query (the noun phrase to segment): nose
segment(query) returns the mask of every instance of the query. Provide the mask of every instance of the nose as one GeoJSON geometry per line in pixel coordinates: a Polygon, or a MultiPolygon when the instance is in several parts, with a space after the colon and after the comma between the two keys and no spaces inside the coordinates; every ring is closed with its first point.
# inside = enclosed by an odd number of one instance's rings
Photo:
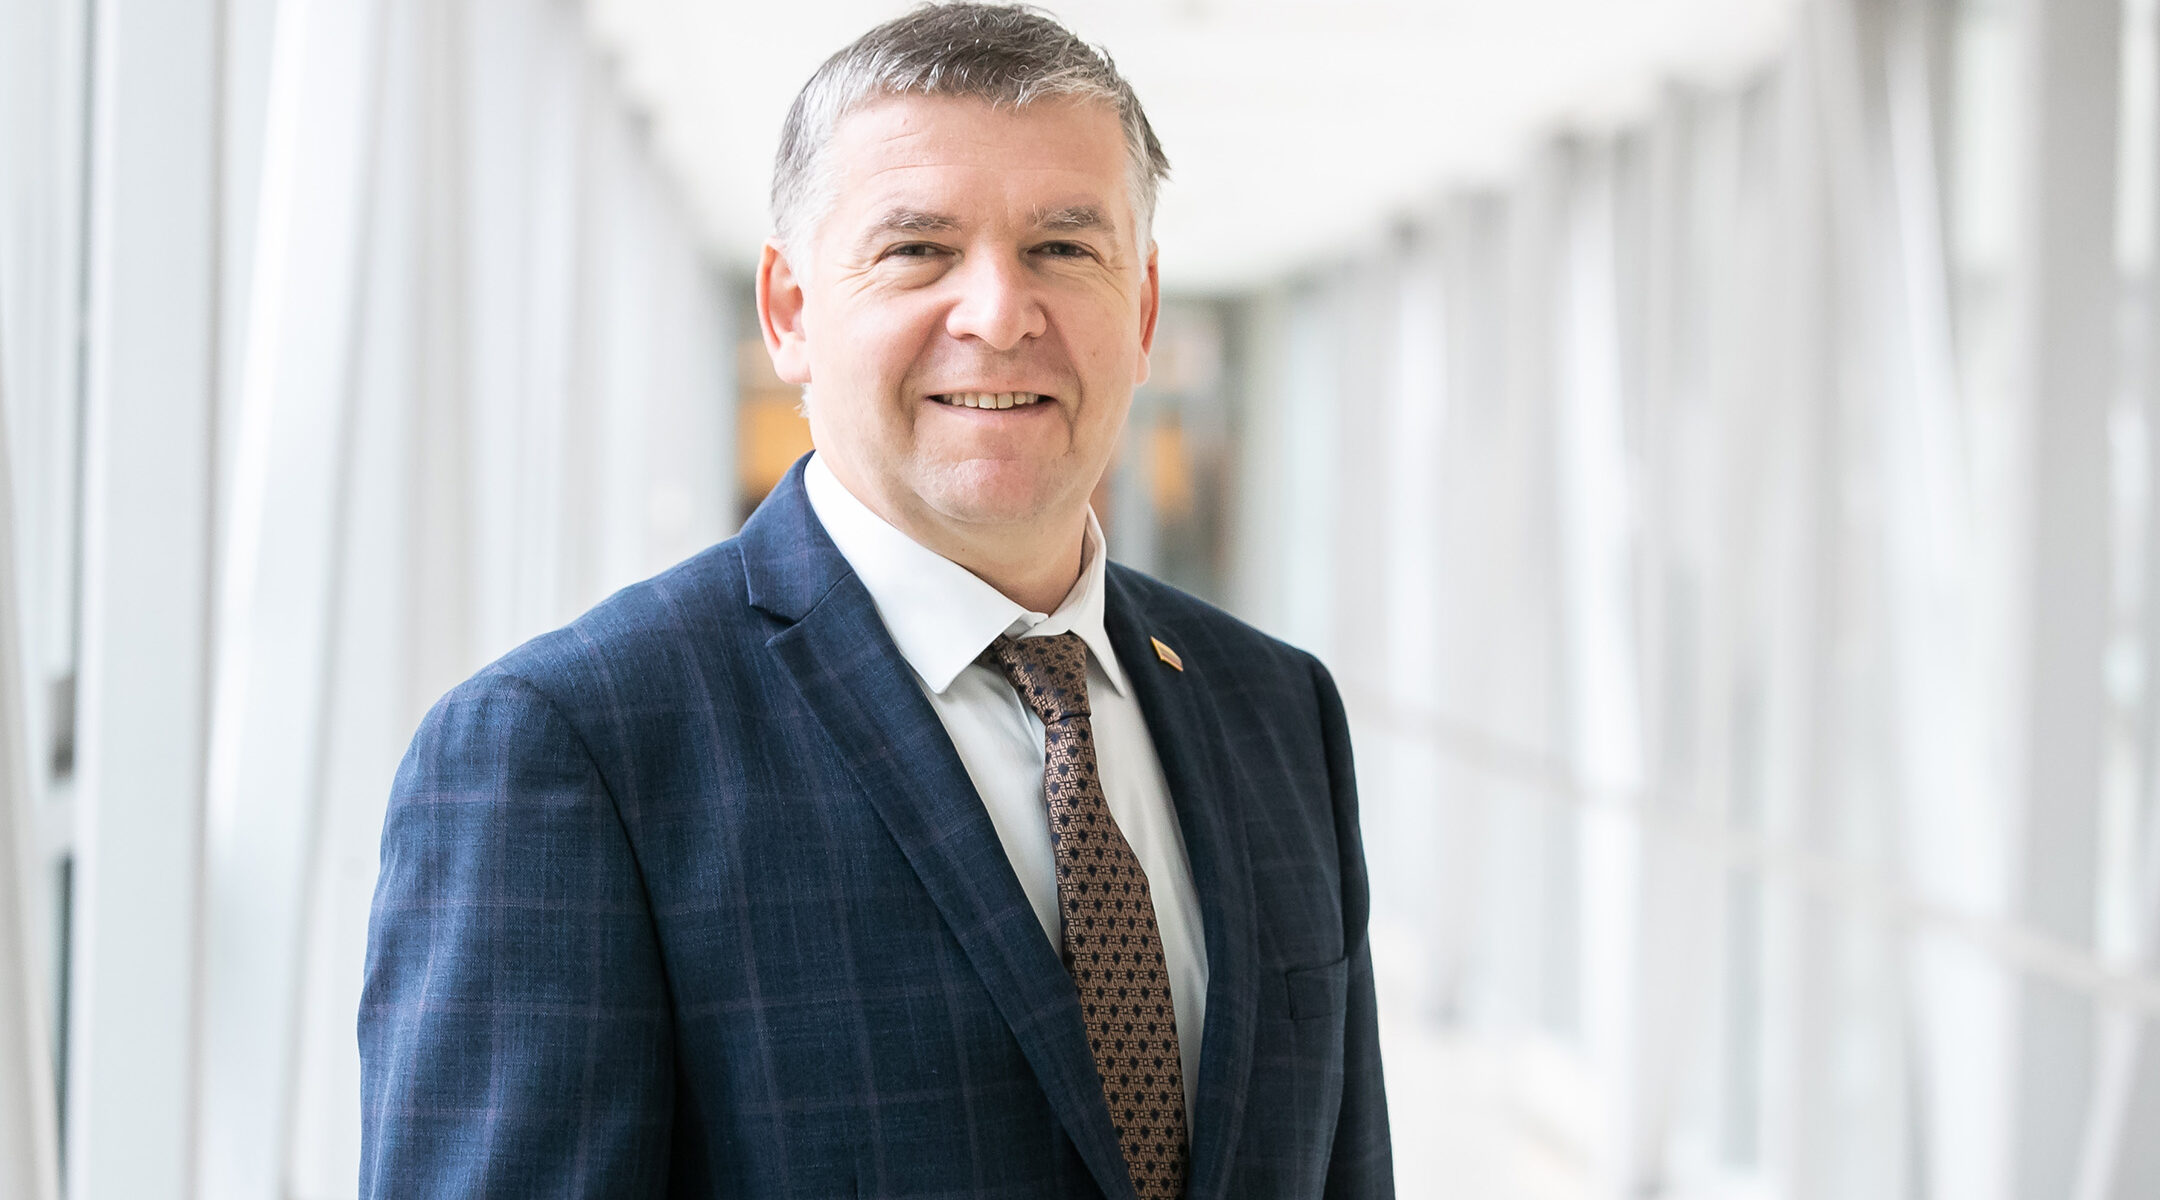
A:
{"type": "Polygon", "coordinates": [[[998,255],[982,255],[964,263],[950,278],[960,292],[947,317],[947,333],[955,339],[977,339],[996,351],[1012,350],[1027,338],[1040,335],[1046,330],[1047,318],[1023,265],[998,255]]]}

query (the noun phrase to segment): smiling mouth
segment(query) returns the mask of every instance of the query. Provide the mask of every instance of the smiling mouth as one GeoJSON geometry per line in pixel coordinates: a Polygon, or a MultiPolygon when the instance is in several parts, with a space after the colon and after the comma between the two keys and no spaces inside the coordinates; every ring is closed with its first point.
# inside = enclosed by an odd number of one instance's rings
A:
{"type": "Polygon", "coordinates": [[[982,409],[1003,409],[1027,406],[1052,399],[1046,395],[1023,392],[962,392],[930,395],[930,399],[949,406],[982,409]]]}

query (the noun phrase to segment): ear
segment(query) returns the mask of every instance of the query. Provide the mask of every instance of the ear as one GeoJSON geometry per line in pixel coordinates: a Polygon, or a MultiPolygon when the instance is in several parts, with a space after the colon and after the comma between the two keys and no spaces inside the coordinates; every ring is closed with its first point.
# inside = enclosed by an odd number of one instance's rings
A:
{"type": "Polygon", "coordinates": [[[1151,240],[1145,264],[1141,295],[1140,353],[1137,360],[1134,383],[1137,387],[1147,382],[1150,372],[1150,356],[1160,310],[1160,297],[1157,244],[1151,240]]]}
{"type": "Polygon", "coordinates": [[[756,302],[763,336],[776,373],[785,383],[810,384],[810,363],[804,319],[805,295],[801,279],[789,264],[785,249],[769,239],[764,244],[756,277],[756,302]]]}

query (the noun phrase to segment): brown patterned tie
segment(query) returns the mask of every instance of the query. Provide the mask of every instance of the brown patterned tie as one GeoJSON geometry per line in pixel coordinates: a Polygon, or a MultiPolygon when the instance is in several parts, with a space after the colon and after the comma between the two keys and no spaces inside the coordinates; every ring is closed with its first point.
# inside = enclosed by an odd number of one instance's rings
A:
{"type": "Polygon", "coordinates": [[[1088,1038],[1132,1181],[1141,1200],[1175,1200],[1183,1191],[1187,1146],[1182,1070],[1164,951],[1144,870],[1109,812],[1098,774],[1087,695],[1085,644],[1077,634],[1015,640],[1001,635],[981,657],[985,664],[1001,669],[1045,727],[1045,783],[1063,928],[1062,955],[1079,991],[1088,1038]]]}

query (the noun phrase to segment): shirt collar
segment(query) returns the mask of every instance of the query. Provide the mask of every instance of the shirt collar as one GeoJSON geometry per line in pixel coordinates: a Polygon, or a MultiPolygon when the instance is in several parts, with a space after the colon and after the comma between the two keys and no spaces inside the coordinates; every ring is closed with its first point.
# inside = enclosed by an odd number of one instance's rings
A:
{"type": "Polygon", "coordinates": [[[843,485],[816,453],[804,471],[804,484],[813,512],[865,587],[900,652],[933,693],[941,694],[999,636],[1047,636],[1070,631],[1079,635],[1121,697],[1128,692],[1127,681],[1109,643],[1104,624],[1106,561],[1104,536],[1092,508],[1087,515],[1082,573],[1054,613],[1030,612],[969,571],[914,541],[868,508],[843,485]]]}

